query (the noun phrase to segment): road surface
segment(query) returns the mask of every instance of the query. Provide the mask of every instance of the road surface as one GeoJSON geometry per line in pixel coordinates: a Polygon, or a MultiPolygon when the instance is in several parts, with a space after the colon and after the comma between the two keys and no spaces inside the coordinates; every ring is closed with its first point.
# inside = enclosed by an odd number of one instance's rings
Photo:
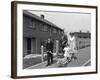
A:
{"type": "MultiPolygon", "coordinates": [[[[74,55],[77,57],[77,60],[72,59],[72,61],[63,67],[73,67],[86,66],[90,66],[91,64],[91,51],[90,53],[91,49],[90,47],[85,47],[87,48],[84,48],[77,51],[79,52],[74,55]]],[[[49,66],[46,66],[47,62],[47,61],[34,65],[27,68],[25,69],[34,69],[47,68],[52,68],[59,67],[57,63],[57,58],[53,59],[56,60],[53,62],[55,63],[49,66]]]]}

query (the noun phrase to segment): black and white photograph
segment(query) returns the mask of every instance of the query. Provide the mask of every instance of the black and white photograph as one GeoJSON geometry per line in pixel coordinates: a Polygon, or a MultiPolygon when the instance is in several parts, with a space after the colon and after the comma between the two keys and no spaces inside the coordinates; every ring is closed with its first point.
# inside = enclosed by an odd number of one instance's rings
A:
{"type": "Polygon", "coordinates": [[[55,12],[47,11],[49,12],[43,11],[37,11],[23,10],[23,69],[27,69],[44,68],[50,68],[71,67],[90,66],[91,66],[91,14],[89,13],[84,13],[66,12],[55,12]]]}
{"type": "Polygon", "coordinates": [[[97,7],[95,6],[72,5],[71,5],[43,3],[20,2],[16,2],[12,4],[13,8],[11,9],[13,9],[12,13],[14,17],[12,21],[13,22],[12,29],[12,50],[12,68],[12,73],[14,77],[30,77],[47,76],[68,75],[78,74],[82,74],[97,73],[97,12],[97,7]]]}

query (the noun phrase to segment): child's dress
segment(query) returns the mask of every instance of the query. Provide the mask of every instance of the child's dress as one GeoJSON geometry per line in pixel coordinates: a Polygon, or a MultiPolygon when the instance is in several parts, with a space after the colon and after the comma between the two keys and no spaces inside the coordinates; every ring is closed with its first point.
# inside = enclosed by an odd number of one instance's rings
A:
{"type": "Polygon", "coordinates": [[[64,58],[59,58],[57,64],[58,62],[58,66],[64,66],[64,64],[68,63],[68,62],[67,58],[70,57],[71,57],[70,52],[70,48],[69,47],[65,47],[64,50],[64,58]]]}
{"type": "Polygon", "coordinates": [[[70,57],[70,47],[65,47],[64,50],[64,56],[65,58],[70,57]]]}

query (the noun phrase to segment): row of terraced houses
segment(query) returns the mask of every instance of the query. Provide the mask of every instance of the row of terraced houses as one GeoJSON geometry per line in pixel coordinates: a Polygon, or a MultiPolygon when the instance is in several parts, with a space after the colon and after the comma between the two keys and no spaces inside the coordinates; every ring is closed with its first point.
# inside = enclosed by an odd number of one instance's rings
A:
{"type": "MultiPolygon", "coordinates": [[[[31,54],[37,54],[39,53],[40,55],[41,51],[41,45],[44,45],[48,38],[51,37],[51,38],[54,42],[54,50],[56,46],[56,42],[58,39],[58,41],[60,40],[62,35],[64,34],[64,30],[58,27],[58,26],[51,22],[45,19],[45,16],[41,14],[42,15],[38,16],[25,10],[23,12],[23,49],[24,55],[31,54]]],[[[90,46],[91,34],[87,32],[75,32],[71,34],[75,34],[76,40],[77,49],[83,48],[85,46],[90,46]]]]}
{"type": "Polygon", "coordinates": [[[49,37],[51,37],[51,38],[54,42],[56,45],[56,40],[59,40],[63,34],[64,32],[64,30],[58,27],[58,26],[51,22],[45,19],[45,16],[43,15],[38,16],[25,10],[23,12],[23,47],[24,55],[28,54],[41,53],[41,45],[46,42],[49,37]]]}

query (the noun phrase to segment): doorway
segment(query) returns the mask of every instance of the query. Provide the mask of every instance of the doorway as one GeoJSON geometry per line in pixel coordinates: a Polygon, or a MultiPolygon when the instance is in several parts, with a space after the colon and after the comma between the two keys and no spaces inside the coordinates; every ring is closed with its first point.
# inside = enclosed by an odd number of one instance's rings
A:
{"type": "Polygon", "coordinates": [[[31,38],[27,38],[27,53],[30,54],[31,54],[31,38]]]}

